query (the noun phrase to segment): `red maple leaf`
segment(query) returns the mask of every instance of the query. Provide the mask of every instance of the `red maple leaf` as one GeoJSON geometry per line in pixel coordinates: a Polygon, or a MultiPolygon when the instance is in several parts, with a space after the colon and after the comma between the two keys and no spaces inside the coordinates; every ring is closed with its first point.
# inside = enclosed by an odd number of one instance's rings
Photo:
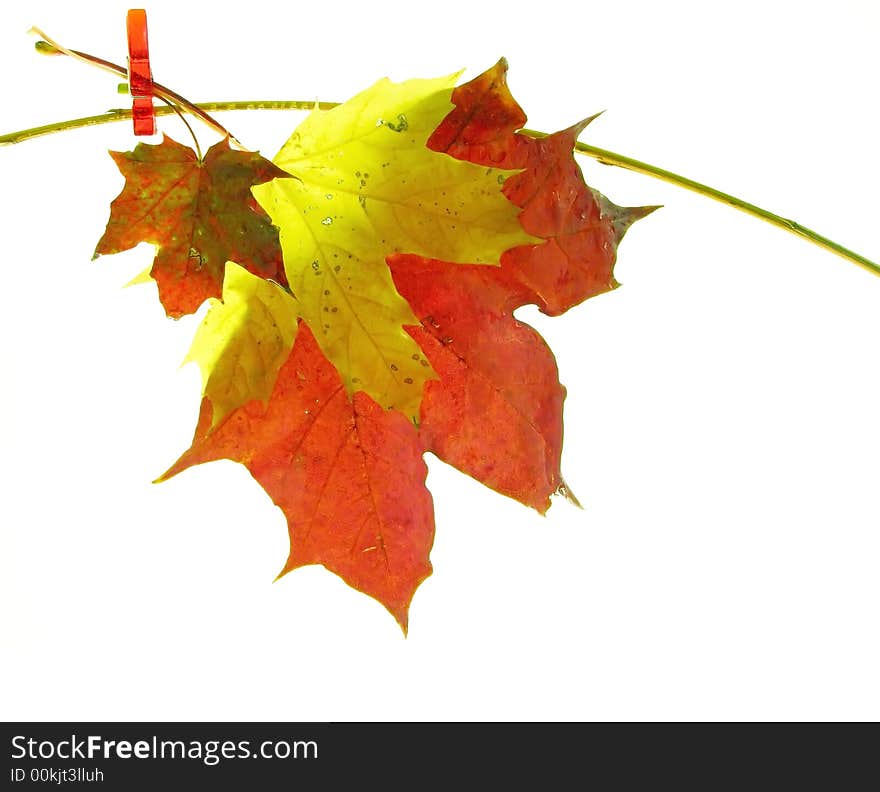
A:
{"type": "Polygon", "coordinates": [[[619,208],[586,185],[573,155],[574,142],[587,121],[540,140],[518,132],[527,119],[509,92],[506,82],[505,60],[453,92],[454,108],[429,140],[429,147],[475,163],[523,170],[503,185],[507,198],[522,208],[520,221],[527,232],[546,240],[542,245],[516,247],[502,255],[500,267],[466,267],[401,255],[389,260],[395,283],[423,324],[409,330],[441,378],[427,383],[422,406],[422,436],[426,449],[490,487],[543,512],[550,506],[549,495],[560,490],[570,497],[560,472],[564,388],[559,384],[555,358],[539,334],[513,317],[515,308],[534,302],[547,314],[557,315],[583,300],[617,287],[613,272],[617,246],[630,224],[655,208],[619,208]]]}

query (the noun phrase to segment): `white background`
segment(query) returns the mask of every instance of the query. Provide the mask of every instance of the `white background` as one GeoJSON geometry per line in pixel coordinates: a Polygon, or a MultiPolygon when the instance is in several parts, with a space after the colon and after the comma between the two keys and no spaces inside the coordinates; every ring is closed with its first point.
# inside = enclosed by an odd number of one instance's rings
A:
{"type": "MultiPolygon", "coordinates": [[[[522,309],[554,348],[568,393],[563,473],[586,508],[558,501],[543,518],[429,458],[436,513],[435,573],[414,596],[408,640],[383,608],[317,566],[272,582],[288,551],[284,519],[244,469],[228,461],[205,465],[160,486],[149,484],[188,446],[197,415],[200,384],[195,366],[179,367],[199,318],[166,320],[150,286],[120,288],[150,262],[152,249],[90,261],[122,179],[104,150],[134,145],[128,123],[52,136],[0,149],[2,253],[0,415],[0,715],[1,719],[322,720],[877,719],[880,715],[880,501],[880,365],[880,279],[835,256],[718,204],[641,176],[583,161],[587,179],[617,203],[666,205],[633,228],[621,248],[617,274],[624,286],[553,320],[522,309]]],[[[441,75],[467,66],[466,80],[506,55],[513,89],[535,128],[550,131],[606,109],[582,139],[673,169],[761,204],[879,260],[876,46],[880,31],[876,2],[607,2],[492,4],[446,0],[429,6],[413,2],[240,4],[150,2],[148,8],[154,76],[191,99],[346,98],[378,79],[441,75]]],[[[26,28],[35,23],[66,45],[123,62],[125,3],[4,3],[0,12],[0,133],[124,105],[112,77],[71,61],[35,55],[26,28]]],[[[238,138],[271,157],[301,117],[292,112],[224,114],[238,138]]],[[[178,121],[161,127],[186,143],[178,121]]]]}

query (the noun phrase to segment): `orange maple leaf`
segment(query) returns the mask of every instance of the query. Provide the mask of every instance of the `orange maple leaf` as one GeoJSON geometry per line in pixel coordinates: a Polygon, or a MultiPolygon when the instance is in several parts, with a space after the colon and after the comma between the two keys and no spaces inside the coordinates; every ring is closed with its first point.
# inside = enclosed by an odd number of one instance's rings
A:
{"type": "Polygon", "coordinates": [[[417,586],[432,573],[428,558],[434,536],[433,503],[425,484],[427,470],[416,428],[400,412],[384,410],[362,391],[348,397],[336,369],[325,358],[307,325],[301,323],[291,355],[280,371],[268,405],[256,400],[234,410],[212,432],[210,399],[204,398],[192,447],[162,476],[161,481],[195,464],[223,458],[243,463],[288,518],[291,550],[281,575],[303,565],[321,563],[353,586],[383,603],[406,631],[409,605],[417,586]]]}

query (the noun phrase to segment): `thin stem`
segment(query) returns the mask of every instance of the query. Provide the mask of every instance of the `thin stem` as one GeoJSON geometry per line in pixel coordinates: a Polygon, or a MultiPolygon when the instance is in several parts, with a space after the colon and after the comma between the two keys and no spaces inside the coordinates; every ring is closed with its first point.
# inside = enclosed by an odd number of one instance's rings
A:
{"type": "MultiPolygon", "coordinates": [[[[63,121],[5,134],[0,136],[0,146],[14,144],[45,135],[86,127],[130,119],[132,114],[130,109],[114,108],[101,114],[63,121]]],[[[326,110],[334,108],[339,103],[289,100],[250,101],[192,103],[192,106],[204,111],[217,112],[245,110],[298,110],[305,111],[315,109],[326,110]]],[[[155,107],[156,116],[169,115],[175,111],[169,107],[155,107]]]]}
{"type": "MultiPolygon", "coordinates": [[[[818,246],[852,262],[875,274],[880,276],[880,265],[849,249],[790,219],[784,218],[739,198],[672,172],[608,150],[577,142],[574,151],[608,165],[612,165],[659,179],[720,202],[803,238],[818,246]]],[[[97,125],[131,118],[131,110],[113,109],[103,114],[49,124],[0,136],[0,146],[17,143],[40,136],[82,127],[97,125]]],[[[200,103],[192,106],[205,111],[216,112],[263,109],[268,110],[330,110],[339,103],[293,100],[268,100],[200,103]]],[[[534,137],[546,137],[546,133],[523,129],[524,134],[534,137]]],[[[170,108],[157,106],[156,115],[165,115],[174,111],[170,108]]]]}
{"type": "Polygon", "coordinates": [[[192,127],[184,115],[181,109],[162,97],[161,99],[179,118],[188,130],[192,138],[197,154],[198,159],[201,163],[203,159],[202,151],[197,137],[192,127]]]}
{"type": "MultiPolygon", "coordinates": [[[[186,109],[224,137],[243,148],[238,140],[224,127],[200,107],[160,83],[152,82],[153,95],[163,100],[171,107],[176,106],[186,109]]],[[[104,59],[85,53],[68,49],[59,44],[38,28],[34,27],[29,32],[37,34],[58,53],[61,53],[88,64],[93,65],[127,79],[129,75],[127,69],[104,59]]]]}
{"type": "MultiPolygon", "coordinates": [[[[704,184],[672,172],[614,152],[576,141],[575,148],[577,152],[593,158],[603,164],[621,167],[631,171],[654,177],[722,203],[803,238],[818,246],[853,262],[876,275],[880,275],[880,265],[789,218],[785,218],[744,200],[704,184]]],[[[544,136],[542,133],[524,130],[528,134],[538,137],[544,136]]]]}

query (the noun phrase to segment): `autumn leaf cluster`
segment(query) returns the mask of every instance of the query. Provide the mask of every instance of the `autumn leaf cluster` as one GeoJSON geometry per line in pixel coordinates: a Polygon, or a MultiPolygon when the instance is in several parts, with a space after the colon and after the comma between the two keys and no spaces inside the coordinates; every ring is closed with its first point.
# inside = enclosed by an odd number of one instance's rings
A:
{"type": "Polygon", "coordinates": [[[532,303],[551,317],[616,286],[613,269],[618,244],[631,223],[651,209],[618,207],[585,184],[572,150],[587,121],[544,138],[522,132],[527,117],[507,90],[505,62],[456,88],[457,75],[396,84],[384,79],[337,108],[312,111],[271,162],[222,140],[202,157],[172,139],[112,155],[126,180],[95,255],[115,253],[147,241],[157,247],[150,273],[168,316],[179,317],[211,303],[187,358],[201,366],[204,395],[192,445],[161,478],[221,457],[242,463],[287,516],[291,549],[281,574],[307,564],[322,564],[355,588],[379,600],[406,630],[409,606],[417,586],[430,574],[434,523],[423,454],[428,451],[504,495],[544,513],[554,493],[569,494],[561,473],[563,388],[551,350],[533,329],[514,318],[515,308],[532,303]]]}

